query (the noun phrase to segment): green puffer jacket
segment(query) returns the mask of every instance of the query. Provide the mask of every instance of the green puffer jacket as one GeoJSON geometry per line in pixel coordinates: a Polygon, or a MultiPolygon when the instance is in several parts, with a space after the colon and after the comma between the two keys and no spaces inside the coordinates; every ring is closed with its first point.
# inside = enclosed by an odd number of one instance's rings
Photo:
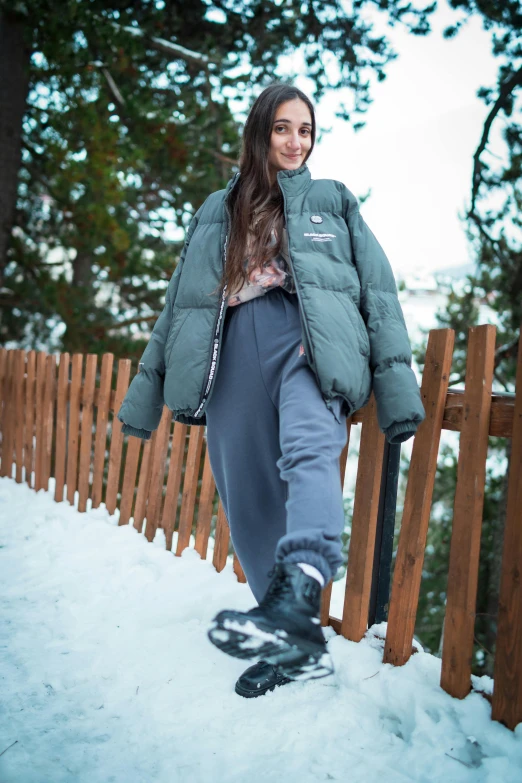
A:
{"type": "MultiPolygon", "coordinates": [[[[297,169],[278,171],[277,179],[283,194],[290,258],[302,317],[304,350],[327,406],[334,412],[332,397],[343,396],[347,416],[365,405],[374,390],[379,426],[390,443],[401,442],[412,436],[426,415],[411,364],[411,348],[392,270],[383,250],[361,216],[356,198],[342,183],[331,180],[312,180],[306,164],[297,169]]],[[[174,419],[183,423],[206,425],[205,411],[219,365],[220,345],[227,299],[227,290],[210,294],[218,285],[225,261],[229,214],[226,200],[239,177],[237,173],[225,189],[211,194],[192,219],[179,262],[168,286],[164,308],[157,321],[140,362],[140,371],[134,378],[118,413],[124,433],[147,439],[159,423],[165,403],[173,413],[174,419]]]]}

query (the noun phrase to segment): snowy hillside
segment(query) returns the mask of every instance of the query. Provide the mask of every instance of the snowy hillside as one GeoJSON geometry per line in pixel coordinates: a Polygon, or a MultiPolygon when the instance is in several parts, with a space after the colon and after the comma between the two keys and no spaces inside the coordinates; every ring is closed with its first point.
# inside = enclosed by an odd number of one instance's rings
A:
{"type": "MultiPolygon", "coordinates": [[[[234,682],[246,665],[217,651],[206,638],[206,626],[217,611],[226,607],[250,608],[254,603],[248,586],[237,583],[230,565],[219,575],[191,549],[178,559],[165,551],[161,539],[151,545],[131,527],[119,527],[104,509],[80,515],[66,503],[55,504],[50,493],[35,492],[6,478],[0,480],[0,543],[1,637],[0,783],[216,783],[312,783],[337,780],[346,783],[461,782],[514,783],[522,778],[522,723],[514,733],[490,720],[490,704],[477,692],[458,702],[439,689],[440,660],[420,651],[401,669],[381,664],[381,644],[371,635],[358,645],[326,631],[336,670],[335,675],[315,682],[289,684],[258,699],[244,699],[234,693],[234,682]]],[[[474,685],[490,690],[490,679],[474,685]]]]}

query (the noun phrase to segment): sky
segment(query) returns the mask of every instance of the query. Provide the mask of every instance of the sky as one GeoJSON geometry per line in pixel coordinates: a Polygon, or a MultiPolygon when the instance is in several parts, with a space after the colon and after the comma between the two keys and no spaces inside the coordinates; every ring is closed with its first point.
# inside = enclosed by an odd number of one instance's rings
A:
{"type": "MultiPolygon", "coordinates": [[[[339,179],[357,196],[364,195],[371,187],[371,196],[361,208],[361,213],[385,250],[396,274],[427,273],[445,267],[466,264],[473,260],[459,215],[464,213],[469,201],[473,154],[479,142],[484,121],[489,110],[475,94],[480,86],[494,86],[499,63],[491,54],[490,34],[484,31],[479,20],[474,17],[453,40],[442,39],[442,29],[457,17],[443,2],[432,18],[433,32],[426,37],[416,37],[398,28],[387,28],[386,33],[400,57],[387,66],[387,80],[372,86],[373,103],[366,115],[366,127],[355,134],[348,123],[335,118],[334,113],[339,99],[335,94],[325,97],[316,108],[319,126],[334,127],[316,146],[308,165],[313,177],[339,179]]],[[[501,154],[500,119],[492,136],[492,151],[501,154]]],[[[302,80],[303,90],[308,85],[302,80]]]]}

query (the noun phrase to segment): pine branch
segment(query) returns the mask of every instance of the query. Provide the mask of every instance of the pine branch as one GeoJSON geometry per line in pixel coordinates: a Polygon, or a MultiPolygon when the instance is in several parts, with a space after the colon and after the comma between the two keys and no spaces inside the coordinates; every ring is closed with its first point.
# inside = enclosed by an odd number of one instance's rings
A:
{"type": "Polygon", "coordinates": [[[125,101],[114,80],[107,68],[102,66],[101,70],[107,82],[110,91],[116,103],[122,108],[125,106],[125,101]]]}
{"type": "Polygon", "coordinates": [[[476,200],[481,182],[480,163],[480,157],[487,144],[490,130],[494,120],[497,115],[506,105],[509,97],[516,87],[522,85],[522,67],[519,70],[514,72],[502,85],[498,97],[485,121],[482,136],[478,147],[473,157],[474,161],[472,180],[471,207],[468,216],[477,223],[481,220],[475,213],[476,200]]]}
{"type": "Polygon", "coordinates": [[[236,166],[238,165],[238,161],[228,157],[221,153],[215,150],[208,150],[208,152],[219,160],[226,163],[236,166]]]}
{"type": "Polygon", "coordinates": [[[499,347],[495,352],[495,361],[494,365],[496,369],[501,361],[506,358],[516,358],[518,354],[518,349],[520,337],[517,337],[511,341],[511,342],[499,347]]]}
{"type": "Polygon", "coordinates": [[[182,59],[197,63],[205,66],[211,63],[218,63],[219,61],[206,55],[191,50],[162,38],[147,35],[142,29],[119,24],[111,20],[106,19],[97,15],[92,16],[99,21],[112,26],[113,28],[127,33],[143,40],[157,50],[169,55],[174,59],[182,59]]]}

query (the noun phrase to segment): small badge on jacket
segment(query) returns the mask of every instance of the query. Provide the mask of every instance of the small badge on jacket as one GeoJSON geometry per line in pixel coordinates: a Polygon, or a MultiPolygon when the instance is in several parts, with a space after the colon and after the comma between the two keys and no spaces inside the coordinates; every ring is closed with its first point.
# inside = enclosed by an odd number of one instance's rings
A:
{"type": "Polygon", "coordinates": [[[299,357],[303,355],[305,353],[303,344],[301,344],[299,348],[299,352],[298,355],[299,357]]]}

